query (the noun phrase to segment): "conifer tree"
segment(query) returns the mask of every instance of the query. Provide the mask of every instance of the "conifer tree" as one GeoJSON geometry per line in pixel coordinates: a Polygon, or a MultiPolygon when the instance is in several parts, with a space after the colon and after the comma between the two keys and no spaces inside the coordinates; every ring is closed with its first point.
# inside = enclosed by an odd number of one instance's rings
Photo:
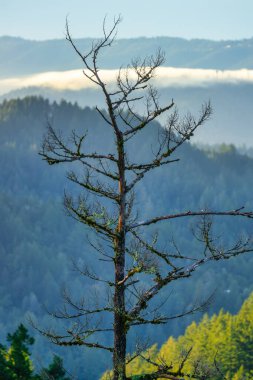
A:
{"type": "Polygon", "coordinates": [[[53,359],[53,361],[49,366],[48,368],[44,368],[41,372],[40,374],[41,380],[70,380],[70,378],[66,376],[66,371],[63,366],[63,361],[61,358],[56,355],[55,355],[53,359]]]}
{"type": "Polygon", "coordinates": [[[61,358],[55,355],[53,361],[48,368],[41,369],[40,374],[36,374],[32,361],[30,357],[31,355],[29,350],[29,346],[33,345],[35,340],[28,333],[28,331],[24,325],[20,324],[15,332],[7,335],[7,341],[11,345],[8,347],[0,344],[0,380],[70,380],[70,378],[66,376],[66,372],[63,366],[63,362],[61,358]]]}
{"type": "Polygon", "coordinates": [[[40,378],[35,375],[32,363],[30,357],[29,346],[34,343],[34,339],[30,337],[27,330],[22,323],[20,324],[17,330],[12,334],[8,334],[7,340],[10,344],[9,349],[1,345],[0,350],[0,380],[13,380],[17,379],[22,380],[37,380],[40,378]]]}

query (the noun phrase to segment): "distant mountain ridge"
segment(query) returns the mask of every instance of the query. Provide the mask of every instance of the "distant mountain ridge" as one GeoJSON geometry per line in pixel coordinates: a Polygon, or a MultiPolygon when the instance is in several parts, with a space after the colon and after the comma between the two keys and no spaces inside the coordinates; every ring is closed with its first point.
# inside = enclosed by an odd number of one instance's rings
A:
{"type": "MultiPolygon", "coordinates": [[[[253,84],[241,84],[215,84],[208,87],[171,87],[159,89],[161,104],[165,104],[173,98],[182,115],[188,111],[190,111],[197,115],[202,104],[210,100],[213,108],[213,114],[206,129],[205,126],[197,135],[195,141],[201,142],[205,144],[215,144],[224,142],[228,143],[232,143],[237,146],[244,146],[253,147],[253,116],[252,112],[253,94],[253,84]]],[[[97,89],[89,88],[78,91],[73,91],[69,90],[59,91],[49,88],[30,87],[13,91],[0,97],[0,101],[7,99],[18,98],[23,98],[28,95],[40,95],[53,101],[61,102],[61,98],[74,103],[76,102],[83,107],[87,106],[92,107],[96,105],[102,108],[105,107],[103,98],[101,94],[97,89]]],[[[166,122],[162,118],[161,123],[166,122]]]]}
{"type": "MultiPolygon", "coordinates": [[[[165,65],[177,67],[227,69],[253,68],[253,39],[216,41],[197,39],[188,40],[180,38],[170,37],[155,37],[151,38],[141,37],[140,38],[124,39],[116,40],[114,45],[105,51],[101,60],[101,67],[106,68],[117,68],[121,66],[126,66],[133,57],[139,56],[141,57],[155,53],[159,47],[166,53],[166,60],[165,65]]],[[[63,70],[67,70],[76,69],[82,67],[80,60],[66,40],[62,39],[56,40],[37,41],[27,40],[17,37],[4,36],[0,38],[0,78],[18,75],[24,75],[46,71],[63,70]]],[[[76,39],[76,42],[82,51],[87,51],[93,39],[91,38],[76,39]]]]}

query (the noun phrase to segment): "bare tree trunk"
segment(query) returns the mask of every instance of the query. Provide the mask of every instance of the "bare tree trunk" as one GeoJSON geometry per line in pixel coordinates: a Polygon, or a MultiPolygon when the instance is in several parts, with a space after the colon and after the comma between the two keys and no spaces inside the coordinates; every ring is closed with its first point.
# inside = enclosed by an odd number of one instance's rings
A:
{"type": "MultiPolygon", "coordinates": [[[[114,346],[113,359],[114,369],[113,380],[125,380],[126,376],[125,360],[126,354],[126,340],[125,317],[125,307],[124,284],[115,287],[114,302],[114,306],[115,310],[114,315],[114,346]]],[[[119,279],[122,279],[122,275],[123,271],[125,258],[122,254],[119,254],[120,257],[116,260],[115,273],[115,281],[119,282],[119,279]]]]}
{"type": "Polygon", "coordinates": [[[125,285],[124,283],[125,269],[125,209],[126,205],[125,200],[125,168],[124,145],[121,133],[118,137],[118,161],[119,183],[119,217],[117,229],[117,236],[115,240],[114,251],[115,249],[115,282],[114,305],[114,341],[113,362],[114,366],[113,380],[126,380],[126,334],[125,311],[125,285]]]}

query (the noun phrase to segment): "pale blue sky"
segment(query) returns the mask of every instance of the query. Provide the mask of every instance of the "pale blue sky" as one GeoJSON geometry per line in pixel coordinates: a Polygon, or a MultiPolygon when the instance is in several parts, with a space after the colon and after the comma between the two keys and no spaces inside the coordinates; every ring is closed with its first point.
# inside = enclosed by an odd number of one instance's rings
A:
{"type": "Polygon", "coordinates": [[[8,35],[40,40],[64,37],[65,16],[69,16],[72,34],[76,37],[95,37],[100,36],[102,18],[107,14],[109,20],[120,13],[124,18],[119,30],[119,37],[154,36],[176,36],[188,38],[229,39],[253,38],[253,0],[143,0],[65,0],[0,0],[0,35],[8,35]]]}

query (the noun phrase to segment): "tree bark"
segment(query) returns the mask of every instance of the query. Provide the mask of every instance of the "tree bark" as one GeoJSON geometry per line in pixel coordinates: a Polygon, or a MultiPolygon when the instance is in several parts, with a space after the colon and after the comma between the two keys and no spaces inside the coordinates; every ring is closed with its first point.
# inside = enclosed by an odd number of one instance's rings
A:
{"type": "Polygon", "coordinates": [[[114,366],[113,380],[126,380],[126,335],[127,333],[126,328],[125,305],[125,287],[124,282],[121,283],[125,275],[125,240],[126,226],[125,216],[126,212],[125,191],[125,167],[124,144],[122,135],[118,135],[118,161],[119,183],[119,214],[117,230],[117,236],[115,239],[114,247],[115,255],[115,281],[114,304],[114,343],[113,362],[114,366]]]}
{"type": "MultiPolygon", "coordinates": [[[[126,358],[126,337],[125,314],[125,305],[124,284],[117,286],[115,286],[114,301],[114,348],[113,357],[114,369],[113,380],[126,380],[125,356],[126,358]]],[[[122,271],[123,273],[124,263],[125,259],[123,255],[119,255],[120,257],[116,260],[115,267],[115,279],[117,282],[123,280],[122,271]]]]}

